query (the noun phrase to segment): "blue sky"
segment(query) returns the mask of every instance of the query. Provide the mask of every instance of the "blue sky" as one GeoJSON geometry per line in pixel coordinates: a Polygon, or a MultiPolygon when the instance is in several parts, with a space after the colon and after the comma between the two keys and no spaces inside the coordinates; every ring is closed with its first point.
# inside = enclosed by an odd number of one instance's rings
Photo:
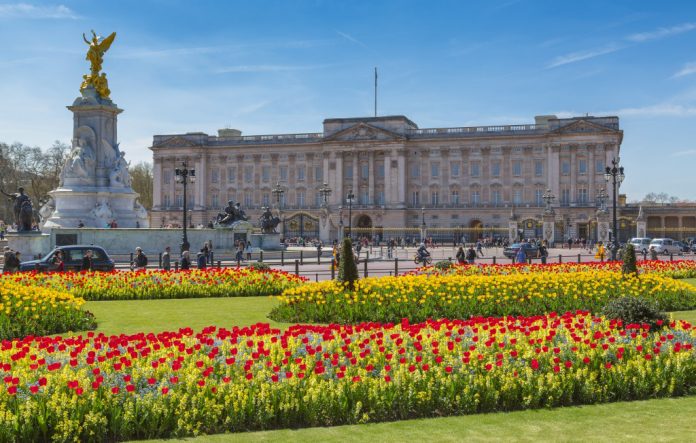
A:
{"type": "Polygon", "coordinates": [[[48,146],[56,139],[69,142],[72,129],[71,113],[64,108],[76,98],[82,74],[88,71],[82,34],[94,29],[103,36],[115,30],[118,35],[104,62],[114,101],[126,111],[119,118],[119,140],[130,161],[151,160],[151,135],[200,131],[214,134],[218,128],[234,127],[248,134],[320,132],[323,118],[372,115],[373,109],[373,67],[379,66],[379,114],[404,114],[423,127],[532,123],[534,115],[618,115],[625,132],[621,158],[628,175],[622,190],[636,200],[652,190],[695,200],[696,124],[696,1],[589,1],[575,2],[522,0],[480,1],[214,1],[10,2],[0,1],[0,141],[48,146]]]}

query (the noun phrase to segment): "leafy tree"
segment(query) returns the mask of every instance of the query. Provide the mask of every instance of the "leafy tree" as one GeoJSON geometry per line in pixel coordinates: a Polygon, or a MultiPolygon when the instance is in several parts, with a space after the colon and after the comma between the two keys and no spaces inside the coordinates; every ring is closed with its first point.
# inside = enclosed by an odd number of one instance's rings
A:
{"type": "Polygon", "coordinates": [[[628,243],[625,247],[622,258],[623,263],[622,266],[622,274],[637,274],[638,273],[636,261],[635,249],[632,244],[628,243]]]}
{"type": "Polygon", "coordinates": [[[351,238],[344,238],[341,250],[341,254],[339,263],[338,280],[347,284],[348,288],[352,291],[354,288],[354,283],[358,278],[357,266],[355,262],[352,246],[351,238]]]}
{"type": "Polygon", "coordinates": [[[140,195],[139,200],[144,207],[149,210],[152,208],[153,202],[153,171],[152,164],[148,162],[141,162],[133,166],[129,166],[129,171],[132,182],[132,189],[140,195]]]}

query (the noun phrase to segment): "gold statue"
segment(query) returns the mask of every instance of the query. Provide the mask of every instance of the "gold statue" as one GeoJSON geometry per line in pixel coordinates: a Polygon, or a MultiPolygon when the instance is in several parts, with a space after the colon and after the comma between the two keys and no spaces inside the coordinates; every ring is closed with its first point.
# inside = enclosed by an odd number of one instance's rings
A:
{"type": "Polygon", "coordinates": [[[90,42],[83,33],[83,39],[89,47],[86,56],[86,60],[90,61],[91,67],[90,74],[83,75],[83,81],[80,88],[80,92],[92,85],[101,98],[109,99],[110,92],[105,73],[100,73],[103,61],[103,56],[108,50],[115,39],[116,33],[114,32],[107,37],[103,39],[92,30],[92,38],[90,42]]]}

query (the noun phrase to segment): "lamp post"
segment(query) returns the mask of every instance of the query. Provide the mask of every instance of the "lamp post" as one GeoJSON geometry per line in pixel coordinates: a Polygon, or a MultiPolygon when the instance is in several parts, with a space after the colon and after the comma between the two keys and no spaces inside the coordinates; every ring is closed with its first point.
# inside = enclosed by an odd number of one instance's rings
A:
{"type": "Polygon", "coordinates": [[[343,207],[342,205],[338,207],[339,211],[339,241],[343,240],[344,233],[343,228],[344,230],[343,217],[343,207]]]}
{"type": "Polygon", "coordinates": [[[601,188],[598,192],[596,198],[598,202],[600,211],[606,211],[606,201],[608,197],[608,193],[607,195],[605,188],[601,188]]]}
{"type": "Polygon", "coordinates": [[[348,234],[352,242],[352,204],[355,198],[355,196],[352,188],[349,188],[348,193],[346,197],[346,201],[348,202],[349,206],[349,223],[348,234]]]}
{"type": "Polygon", "coordinates": [[[328,198],[331,194],[333,190],[329,187],[327,183],[323,183],[323,185],[319,188],[318,192],[322,198],[323,203],[323,207],[328,207],[328,198]]]}
{"type": "Polygon", "coordinates": [[[426,230],[425,213],[425,209],[423,206],[421,209],[422,220],[421,231],[421,242],[424,242],[425,240],[426,230]]]}
{"type": "Polygon", "coordinates": [[[613,216],[612,223],[613,237],[612,260],[616,260],[617,252],[619,248],[617,213],[617,191],[619,186],[625,177],[624,172],[624,168],[619,166],[619,157],[612,159],[612,167],[606,166],[605,179],[612,187],[613,195],[612,210],[613,208],[613,216]]]}
{"type": "Polygon", "coordinates": [[[195,169],[188,169],[186,162],[182,162],[182,168],[175,169],[175,175],[177,183],[183,184],[183,230],[181,248],[181,252],[188,251],[190,247],[187,236],[187,184],[195,182],[195,169]]]}
{"type": "MultiPolygon", "coordinates": [[[[282,220],[281,211],[281,201],[285,191],[282,187],[278,181],[275,186],[272,190],[271,192],[276,201],[278,213],[278,217],[281,221],[282,220]]],[[[281,231],[284,237],[284,230],[285,226],[283,222],[283,227],[281,231]]]]}

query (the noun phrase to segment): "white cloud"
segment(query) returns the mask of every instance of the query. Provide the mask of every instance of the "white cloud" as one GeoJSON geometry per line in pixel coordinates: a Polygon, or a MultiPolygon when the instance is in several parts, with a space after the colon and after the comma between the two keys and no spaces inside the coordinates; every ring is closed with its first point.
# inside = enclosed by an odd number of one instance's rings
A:
{"type": "Polygon", "coordinates": [[[336,30],[336,33],[347,40],[354,43],[364,47],[367,48],[367,45],[365,44],[361,41],[354,37],[349,34],[336,30]]]}
{"type": "Polygon", "coordinates": [[[671,77],[676,78],[696,73],[696,62],[692,62],[684,65],[684,67],[677,72],[671,77]]]}
{"type": "Polygon", "coordinates": [[[679,157],[692,156],[696,156],[696,149],[689,149],[685,150],[677,151],[671,154],[672,157],[679,157]]]}
{"type": "Polygon", "coordinates": [[[554,58],[546,67],[548,69],[585,60],[607,54],[623,49],[623,46],[615,44],[610,44],[610,45],[600,48],[590,50],[574,52],[554,58]]]}
{"type": "Polygon", "coordinates": [[[626,37],[627,40],[638,43],[647,41],[654,40],[673,35],[687,32],[696,29],[696,23],[686,23],[666,28],[659,28],[655,31],[633,34],[626,37]]]}
{"type": "Polygon", "coordinates": [[[682,117],[696,116],[696,107],[692,106],[677,104],[662,103],[662,104],[651,105],[641,107],[625,108],[608,112],[603,114],[617,115],[621,117],[626,116],[653,117],[665,116],[682,117]]]}
{"type": "Polygon", "coordinates": [[[0,5],[0,18],[17,18],[40,19],[76,19],[81,18],[67,6],[62,5],[52,6],[37,6],[25,3],[16,3],[14,4],[6,4],[0,5]]]}

